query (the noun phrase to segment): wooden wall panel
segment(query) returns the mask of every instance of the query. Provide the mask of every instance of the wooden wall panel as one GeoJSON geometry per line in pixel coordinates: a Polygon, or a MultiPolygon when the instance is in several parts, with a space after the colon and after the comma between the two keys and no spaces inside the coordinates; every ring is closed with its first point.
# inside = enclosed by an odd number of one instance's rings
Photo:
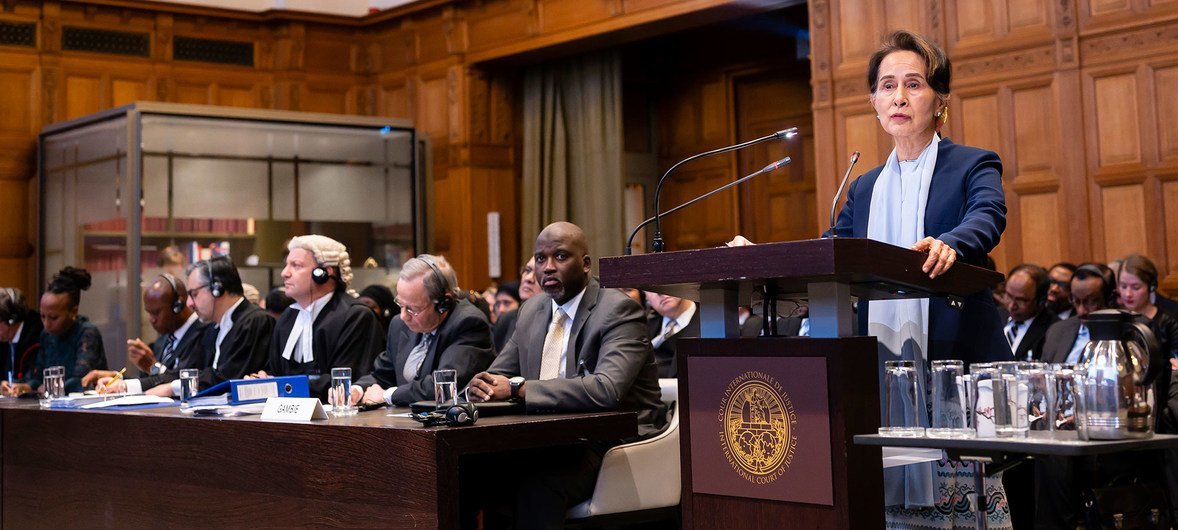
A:
{"type": "Polygon", "coordinates": [[[1008,170],[1017,170],[1016,175],[1051,171],[1053,161],[1059,154],[1055,151],[1057,130],[1053,126],[1056,122],[1054,110],[1054,98],[1050,88],[1041,86],[1014,90],[1012,94],[1013,106],[1011,113],[1014,118],[1016,144],[1015,157],[1017,164],[1008,170]]]}
{"type": "MultiPolygon", "coordinates": [[[[856,171],[856,177],[870,168],[883,163],[890,153],[891,145],[885,150],[880,146],[879,123],[872,109],[865,113],[850,115],[844,118],[842,128],[846,133],[846,152],[859,151],[861,155],[856,171]]],[[[840,166],[846,162],[840,162],[840,166]]]]}
{"type": "Polygon", "coordinates": [[[1022,242],[1021,261],[1041,264],[1047,266],[1058,261],[1061,254],[1061,231],[1058,222],[1059,203],[1054,193],[1025,194],[1018,197],[1018,209],[1021,213],[1021,222],[1018,228],[1022,242]]]}
{"type": "Polygon", "coordinates": [[[1167,66],[1153,70],[1153,92],[1154,96],[1151,105],[1156,111],[1147,115],[1152,117],[1152,125],[1158,134],[1158,141],[1157,150],[1161,161],[1178,162],[1178,127],[1174,126],[1178,123],[1178,66],[1167,66]]]}
{"type": "Polygon", "coordinates": [[[999,32],[995,15],[995,2],[966,1],[957,3],[954,18],[956,32],[954,40],[958,43],[973,41],[987,41],[999,32]]]}
{"type": "Polygon", "coordinates": [[[155,99],[151,97],[147,81],[139,80],[117,79],[111,79],[111,102],[110,106],[118,106],[142,100],[148,100],[155,99]]]}
{"type": "Polygon", "coordinates": [[[1141,143],[1138,116],[1137,82],[1135,74],[1130,72],[1097,77],[1093,80],[1094,90],[1095,131],[1097,139],[1096,151],[1099,165],[1105,167],[1121,164],[1141,162],[1141,143]]]}
{"type": "Polygon", "coordinates": [[[1141,185],[1108,186],[1100,190],[1103,210],[1103,240],[1105,244],[1105,254],[1109,260],[1118,259],[1132,253],[1147,253],[1147,229],[1144,191],[1141,185]]]}
{"type": "Polygon", "coordinates": [[[417,99],[417,110],[414,122],[422,133],[436,140],[446,137],[448,122],[447,81],[444,77],[435,79],[423,80],[419,86],[419,95],[417,99]]]}
{"type": "Polygon", "coordinates": [[[540,9],[540,16],[541,28],[545,31],[560,31],[589,23],[607,19],[617,13],[621,6],[610,0],[590,0],[579,2],[570,2],[563,0],[539,0],[537,3],[540,9]]]}
{"type": "Polygon", "coordinates": [[[1004,4],[1009,17],[1008,20],[1009,28],[1013,31],[1025,28],[1041,28],[1045,26],[1047,22],[1047,8],[1044,0],[1005,0],[1004,4]]]}
{"type": "Polygon", "coordinates": [[[877,29],[882,26],[881,3],[871,0],[847,0],[833,3],[832,7],[840,22],[840,29],[836,33],[836,64],[842,69],[843,63],[864,64],[869,56],[876,48],[880,40],[877,29]]]}
{"type": "MultiPolygon", "coordinates": [[[[1165,262],[1171,264],[1178,264],[1178,231],[1170,227],[1178,227],[1178,179],[1178,175],[1169,175],[1170,180],[1165,181],[1162,185],[1163,221],[1166,228],[1165,235],[1165,262]]],[[[1178,267],[1171,267],[1171,276],[1178,267]]],[[[1157,260],[1160,267],[1162,260],[1157,260]]]]}
{"type": "MultiPolygon", "coordinates": [[[[999,152],[1001,148],[998,99],[996,95],[991,93],[980,94],[960,97],[959,113],[964,132],[962,137],[965,144],[999,152]]],[[[951,108],[951,118],[953,113],[951,108]]]]}
{"type": "MultiPolygon", "coordinates": [[[[930,12],[925,7],[933,3],[917,0],[892,0],[883,4],[885,9],[884,26],[887,31],[895,29],[904,28],[916,31],[924,31],[928,23],[930,12]]],[[[872,53],[880,41],[868,41],[868,54],[872,53]]]]}
{"type": "Polygon", "coordinates": [[[175,97],[174,101],[180,103],[203,104],[211,104],[211,99],[210,93],[211,89],[210,84],[185,83],[176,83],[175,88],[175,97]]]}
{"type": "Polygon", "coordinates": [[[102,109],[103,89],[101,79],[94,76],[68,75],[65,81],[66,119],[73,119],[96,112],[102,109]]]}
{"type": "Polygon", "coordinates": [[[0,132],[27,135],[32,128],[32,122],[35,105],[33,73],[26,71],[12,71],[5,69],[0,69],[0,92],[5,100],[0,107],[0,132]]]}

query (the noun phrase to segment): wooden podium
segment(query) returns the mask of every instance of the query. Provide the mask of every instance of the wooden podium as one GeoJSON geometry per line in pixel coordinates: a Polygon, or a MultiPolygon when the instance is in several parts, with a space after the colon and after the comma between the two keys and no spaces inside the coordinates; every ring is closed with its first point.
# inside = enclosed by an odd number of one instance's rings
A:
{"type": "Polygon", "coordinates": [[[701,338],[678,340],[682,483],[681,509],[684,528],[883,528],[881,455],[879,448],[854,445],[855,434],[875,434],[879,425],[879,367],[875,337],[854,337],[853,299],[866,300],[942,297],[958,303],[966,296],[999,283],[1002,274],[959,263],[934,281],[920,270],[927,255],[866,238],[836,238],[607,258],[600,260],[601,284],[608,287],[632,287],[695,300],[701,313],[701,338]],[[808,299],[811,337],[739,338],[737,305],[748,305],[753,291],[768,286],[782,299],[808,299]]]}

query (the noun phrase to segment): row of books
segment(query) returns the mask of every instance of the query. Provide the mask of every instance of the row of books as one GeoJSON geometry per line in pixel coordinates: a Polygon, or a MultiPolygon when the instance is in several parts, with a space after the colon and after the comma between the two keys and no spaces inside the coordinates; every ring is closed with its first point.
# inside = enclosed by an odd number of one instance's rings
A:
{"type": "MultiPolygon", "coordinates": [[[[208,219],[174,218],[172,232],[187,233],[213,233],[254,234],[254,223],[252,219],[208,219]]],[[[127,222],[125,218],[114,218],[101,221],[86,223],[83,228],[88,231],[123,232],[127,231],[127,222]]],[[[144,217],[141,221],[141,231],[146,232],[168,232],[168,219],[159,217],[144,217]]]]}

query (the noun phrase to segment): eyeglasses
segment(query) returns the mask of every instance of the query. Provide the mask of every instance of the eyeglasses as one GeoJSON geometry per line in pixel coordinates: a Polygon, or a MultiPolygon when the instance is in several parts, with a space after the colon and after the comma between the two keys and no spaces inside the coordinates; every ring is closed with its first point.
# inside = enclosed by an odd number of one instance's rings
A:
{"type": "Polygon", "coordinates": [[[188,298],[194,298],[198,294],[200,290],[207,288],[211,284],[205,284],[194,288],[188,289],[186,291],[188,298]]]}
{"type": "Polygon", "coordinates": [[[395,298],[394,301],[401,309],[403,311],[412,317],[416,317],[420,315],[426,311],[429,307],[419,308],[412,308],[406,304],[401,300],[399,298],[395,298]]]}
{"type": "Polygon", "coordinates": [[[1090,310],[1095,310],[1101,308],[1104,304],[1104,300],[1098,297],[1089,297],[1083,300],[1080,300],[1072,296],[1070,299],[1073,305],[1077,307],[1083,307],[1090,310]]]}
{"type": "Polygon", "coordinates": [[[1055,281],[1051,281],[1051,285],[1057,287],[1061,289],[1068,290],[1070,289],[1070,281],[1055,281]]]}

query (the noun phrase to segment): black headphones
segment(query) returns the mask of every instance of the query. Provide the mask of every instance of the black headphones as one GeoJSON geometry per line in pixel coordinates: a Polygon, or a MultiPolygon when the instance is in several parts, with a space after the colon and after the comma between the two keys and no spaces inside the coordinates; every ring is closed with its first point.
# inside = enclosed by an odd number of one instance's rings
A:
{"type": "Polygon", "coordinates": [[[1089,263],[1081,265],[1076,269],[1075,274],[1083,276],[1082,280],[1088,277],[1096,277],[1101,279],[1102,283],[1102,293],[1107,307],[1114,307],[1116,304],[1116,281],[1115,274],[1111,269],[1106,267],[1102,268],[1098,265],[1089,263]]]}
{"type": "Polygon", "coordinates": [[[429,266],[438,282],[443,287],[443,292],[442,296],[434,301],[434,305],[435,309],[439,314],[443,314],[453,310],[456,304],[456,302],[452,295],[452,290],[449,284],[438,267],[431,258],[425,255],[422,255],[417,257],[429,266]]]}
{"type": "Polygon", "coordinates": [[[171,286],[174,297],[171,306],[171,310],[174,314],[178,315],[183,312],[185,305],[184,301],[181,297],[180,291],[178,288],[175,278],[169,273],[163,273],[159,275],[171,286]]]}
{"type": "Polygon", "coordinates": [[[322,265],[317,265],[311,272],[311,277],[314,283],[320,285],[326,284],[331,278],[327,269],[322,265]]]}
{"type": "Polygon", "coordinates": [[[18,291],[12,288],[3,288],[2,292],[6,295],[6,303],[2,306],[0,306],[0,310],[8,314],[6,322],[10,326],[14,325],[24,319],[26,315],[24,308],[24,302],[23,298],[18,291]]]}
{"type": "Polygon", "coordinates": [[[474,404],[469,402],[460,402],[449,407],[444,412],[440,410],[417,413],[412,414],[413,419],[417,420],[427,427],[431,426],[444,425],[452,427],[472,425],[478,420],[478,411],[474,404]]]}
{"type": "Polygon", "coordinates": [[[212,259],[204,262],[209,281],[208,286],[213,297],[217,298],[221,297],[225,293],[223,284],[213,272],[212,259]]]}

